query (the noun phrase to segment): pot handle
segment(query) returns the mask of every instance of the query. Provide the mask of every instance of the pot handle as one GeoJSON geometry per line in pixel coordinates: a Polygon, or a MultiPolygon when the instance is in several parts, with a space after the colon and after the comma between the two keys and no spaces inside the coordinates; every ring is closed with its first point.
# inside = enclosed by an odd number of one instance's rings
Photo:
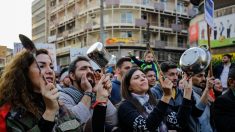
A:
{"type": "Polygon", "coordinates": [[[200,45],[199,48],[203,48],[207,50],[209,49],[208,45],[204,44],[206,45],[200,45]]]}

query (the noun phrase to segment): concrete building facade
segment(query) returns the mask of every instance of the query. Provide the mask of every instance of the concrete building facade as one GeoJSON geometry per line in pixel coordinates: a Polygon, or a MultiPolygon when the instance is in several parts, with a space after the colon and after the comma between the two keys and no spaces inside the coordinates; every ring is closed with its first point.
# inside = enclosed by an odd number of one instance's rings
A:
{"type": "MultiPolygon", "coordinates": [[[[75,46],[82,47],[88,47],[97,41],[101,41],[100,32],[102,23],[101,23],[100,19],[103,13],[103,29],[104,29],[102,37],[106,48],[110,53],[115,55],[119,58],[128,55],[128,51],[133,51],[135,55],[141,58],[146,50],[146,43],[150,42],[151,48],[155,51],[155,55],[159,61],[170,60],[174,61],[177,63],[183,51],[187,48],[188,38],[188,27],[190,19],[195,13],[193,6],[190,4],[189,0],[103,0],[103,11],[101,14],[101,0],[50,0],[47,3],[47,15],[48,23],[47,28],[48,34],[46,33],[48,43],[55,43],[57,50],[57,63],[62,66],[70,64],[70,48],[75,46]],[[147,28],[148,22],[149,24],[149,28],[147,28]]],[[[33,37],[35,41],[37,37],[33,37]]]]}
{"type": "Polygon", "coordinates": [[[48,24],[47,14],[48,9],[47,8],[48,3],[47,5],[48,0],[34,0],[32,3],[32,39],[34,43],[45,43],[47,42],[48,34],[48,28],[47,24],[48,24]]]}

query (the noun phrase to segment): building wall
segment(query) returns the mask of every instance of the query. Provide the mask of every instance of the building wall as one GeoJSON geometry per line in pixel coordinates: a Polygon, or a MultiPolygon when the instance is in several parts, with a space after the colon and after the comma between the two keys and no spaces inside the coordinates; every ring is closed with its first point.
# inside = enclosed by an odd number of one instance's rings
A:
{"type": "Polygon", "coordinates": [[[46,16],[47,12],[47,8],[46,3],[48,1],[44,0],[35,0],[34,2],[33,0],[32,7],[32,39],[34,43],[46,43],[47,41],[47,14],[46,16]]]}
{"type": "MultiPolygon", "coordinates": [[[[146,49],[146,44],[148,36],[150,36],[151,47],[155,50],[157,58],[162,61],[172,58],[177,62],[179,59],[181,53],[187,48],[188,38],[188,34],[187,30],[190,18],[191,16],[187,13],[192,9],[189,0],[161,0],[157,1],[153,0],[106,0],[104,3],[104,10],[103,14],[104,22],[104,44],[111,54],[115,54],[120,57],[119,53],[126,56],[128,51],[133,50],[138,56],[142,57],[143,53],[146,49]],[[106,43],[108,39],[113,39],[116,41],[111,44],[106,43]],[[150,34],[147,33],[147,23],[150,23],[150,34]]],[[[47,3],[48,7],[48,25],[47,27],[48,31],[47,40],[51,43],[55,43],[57,48],[57,55],[58,59],[66,57],[64,56],[69,56],[69,48],[74,46],[83,47],[89,46],[96,42],[101,40],[100,33],[100,0],[52,0],[47,3]]]]}

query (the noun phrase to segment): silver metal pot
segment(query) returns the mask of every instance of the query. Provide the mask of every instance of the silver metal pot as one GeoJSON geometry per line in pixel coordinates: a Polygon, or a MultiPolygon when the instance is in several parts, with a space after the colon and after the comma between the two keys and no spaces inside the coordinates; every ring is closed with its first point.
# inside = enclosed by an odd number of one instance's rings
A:
{"type": "Polygon", "coordinates": [[[87,51],[87,56],[92,60],[98,65],[101,67],[99,68],[104,68],[108,63],[112,63],[114,62],[115,64],[116,60],[116,56],[109,54],[102,43],[98,42],[97,42],[92,45],[90,47],[87,51]]]}
{"type": "Polygon", "coordinates": [[[200,73],[205,70],[206,70],[210,63],[211,59],[211,54],[208,49],[209,48],[201,47],[193,47],[188,49],[181,55],[180,62],[180,66],[182,70],[183,71],[189,75],[192,76],[196,74],[200,73]]]}

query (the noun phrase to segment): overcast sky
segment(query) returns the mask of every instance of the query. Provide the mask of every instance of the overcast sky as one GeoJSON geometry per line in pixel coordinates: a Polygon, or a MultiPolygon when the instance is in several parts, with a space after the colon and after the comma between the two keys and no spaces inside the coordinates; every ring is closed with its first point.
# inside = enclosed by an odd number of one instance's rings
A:
{"type": "Polygon", "coordinates": [[[32,1],[34,0],[0,0],[0,19],[1,17],[0,24],[0,45],[4,45],[8,47],[9,48],[13,48],[13,43],[16,42],[20,42],[19,37],[18,39],[18,34],[23,34],[31,38],[31,26],[32,28],[31,19],[31,9],[32,1]]]}

